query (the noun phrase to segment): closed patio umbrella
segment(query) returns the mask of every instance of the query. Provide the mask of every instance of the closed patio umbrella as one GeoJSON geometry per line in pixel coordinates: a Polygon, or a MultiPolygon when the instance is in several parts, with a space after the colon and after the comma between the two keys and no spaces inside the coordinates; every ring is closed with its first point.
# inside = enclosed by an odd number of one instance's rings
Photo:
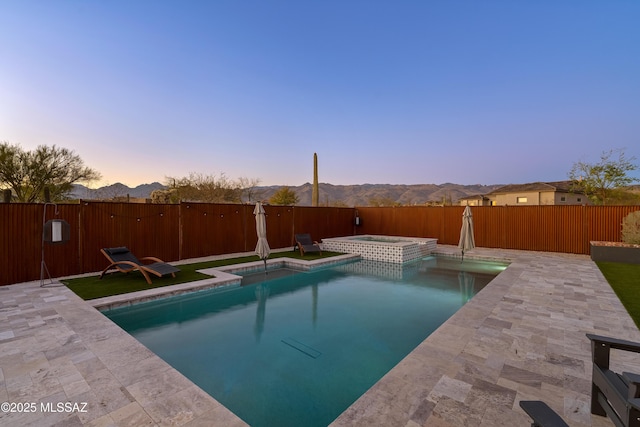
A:
{"type": "Polygon", "coordinates": [[[473,218],[471,210],[469,206],[466,206],[462,218],[462,224],[459,243],[458,247],[462,252],[462,260],[464,260],[464,252],[475,248],[475,244],[473,226],[473,218]]]}
{"type": "Polygon", "coordinates": [[[255,252],[264,262],[265,266],[265,274],[267,269],[266,261],[270,254],[270,248],[266,236],[266,220],[265,211],[261,203],[257,202],[254,210],[254,214],[256,218],[256,228],[258,239],[256,247],[255,252]]]}

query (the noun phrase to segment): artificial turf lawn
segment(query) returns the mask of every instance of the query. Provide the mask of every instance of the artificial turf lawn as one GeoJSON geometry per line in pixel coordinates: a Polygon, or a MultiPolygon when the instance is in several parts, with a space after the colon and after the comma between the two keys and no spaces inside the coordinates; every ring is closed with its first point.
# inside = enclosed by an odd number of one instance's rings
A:
{"type": "Polygon", "coordinates": [[[636,324],[640,329],[640,264],[630,264],[610,262],[596,262],[599,268],[618,297],[636,324]]]}
{"type": "MultiPolygon", "coordinates": [[[[138,271],[125,274],[118,272],[107,274],[101,280],[99,275],[73,279],[61,280],[65,285],[84,300],[88,300],[133,292],[206,279],[212,277],[195,271],[202,269],[249,262],[260,261],[256,256],[245,256],[247,257],[233,258],[189,264],[177,265],[180,269],[175,278],[169,276],[160,278],[150,275],[152,282],[151,286],[147,283],[143,275],[138,271]]],[[[307,261],[335,256],[343,254],[332,252],[314,253],[302,256],[297,252],[281,252],[272,254],[268,259],[275,259],[284,257],[307,260],[307,261]]]]}

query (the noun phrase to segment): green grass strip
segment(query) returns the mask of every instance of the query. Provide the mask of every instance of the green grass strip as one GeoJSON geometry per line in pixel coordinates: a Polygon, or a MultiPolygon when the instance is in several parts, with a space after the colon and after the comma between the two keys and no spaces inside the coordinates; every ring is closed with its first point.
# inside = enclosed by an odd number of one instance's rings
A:
{"type": "Polygon", "coordinates": [[[610,262],[596,262],[599,268],[637,326],[640,328],[640,264],[630,264],[610,262]]]}
{"type": "MultiPolygon", "coordinates": [[[[181,271],[177,273],[175,279],[170,276],[159,278],[151,275],[152,285],[148,284],[143,276],[138,270],[127,274],[117,272],[105,275],[101,280],[99,275],[80,278],[61,280],[65,285],[84,300],[88,300],[167,286],[206,279],[212,277],[195,271],[196,270],[250,262],[259,261],[258,256],[250,256],[187,264],[177,266],[181,271]]],[[[343,254],[332,252],[323,252],[322,254],[312,253],[302,257],[298,251],[282,252],[272,254],[268,259],[275,259],[285,257],[309,261],[343,254]]]]}

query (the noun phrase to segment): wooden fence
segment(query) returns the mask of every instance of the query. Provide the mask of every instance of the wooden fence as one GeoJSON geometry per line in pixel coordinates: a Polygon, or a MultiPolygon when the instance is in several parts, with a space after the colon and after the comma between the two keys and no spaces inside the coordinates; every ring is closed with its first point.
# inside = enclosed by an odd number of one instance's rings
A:
{"type": "MultiPolygon", "coordinates": [[[[102,270],[106,265],[106,260],[100,252],[100,248],[126,246],[139,256],[155,256],[167,261],[173,261],[219,254],[254,251],[257,239],[252,205],[195,203],[168,204],[137,204],[82,201],[78,204],[46,205],[46,212],[43,204],[0,204],[0,285],[4,285],[40,279],[43,245],[45,263],[52,278],[102,270]],[[42,244],[43,221],[56,218],[67,220],[71,229],[71,241],[61,244],[42,244]]],[[[310,233],[317,239],[354,234],[353,208],[266,206],[267,224],[267,238],[272,248],[292,247],[294,233],[310,233]]]]}
{"type": "MultiPolygon", "coordinates": [[[[78,204],[46,205],[38,204],[0,204],[0,285],[4,285],[39,279],[41,270],[43,221],[55,218],[67,220],[71,227],[71,240],[65,244],[44,245],[44,260],[52,277],[99,271],[107,264],[99,249],[106,247],[127,246],[138,256],[156,256],[167,261],[173,261],[219,254],[254,251],[257,238],[252,205],[193,203],[184,203],[176,205],[137,204],[82,201],[78,204]]],[[[524,206],[520,207],[472,207],[476,246],[486,247],[588,254],[590,240],[620,241],[621,220],[630,212],[640,210],[639,206],[524,206]]],[[[272,249],[292,246],[294,233],[310,233],[314,239],[360,234],[394,235],[437,238],[440,244],[458,244],[463,207],[364,207],[354,208],[266,206],[268,240],[272,249]],[[354,216],[361,217],[362,225],[354,228],[354,216]]]]}
{"type": "MultiPolygon", "coordinates": [[[[621,241],[621,223],[625,216],[634,211],[640,210],[640,206],[576,206],[512,206],[472,207],[476,246],[483,247],[586,254],[590,251],[590,241],[621,241]]],[[[464,207],[453,206],[449,207],[404,207],[388,208],[366,207],[357,209],[363,225],[358,230],[358,234],[372,234],[427,237],[437,237],[440,244],[458,245],[464,207]]]]}

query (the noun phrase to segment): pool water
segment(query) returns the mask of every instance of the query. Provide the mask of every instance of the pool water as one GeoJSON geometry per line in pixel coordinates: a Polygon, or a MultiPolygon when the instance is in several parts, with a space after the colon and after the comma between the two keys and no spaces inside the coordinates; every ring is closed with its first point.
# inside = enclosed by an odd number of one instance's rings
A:
{"type": "Polygon", "coordinates": [[[249,284],[229,290],[205,291],[112,310],[104,313],[129,333],[252,426],[325,426],[330,423],[503,269],[504,265],[431,258],[403,265],[364,261],[306,272],[289,271],[278,274],[260,272],[247,276],[249,284]]]}

